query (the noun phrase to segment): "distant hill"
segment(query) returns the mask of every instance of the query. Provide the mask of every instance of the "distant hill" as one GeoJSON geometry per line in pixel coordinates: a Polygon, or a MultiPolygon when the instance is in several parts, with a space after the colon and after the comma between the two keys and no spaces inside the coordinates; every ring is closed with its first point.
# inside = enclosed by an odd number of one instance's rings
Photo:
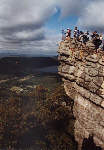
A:
{"type": "Polygon", "coordinates": [[[34,73],[38,68],[42,68],[52,66],[57,66],[58,64],[58,62],[57,57],[4,57],[6,58],[1,58],[0,61],[0,74],[14,74],[29,73],[34,73]]]}
{"type": "Polygon", "coordinates": [[[55,55],[45,54],[40,54],[26,53],[21,53],[18,51],[19,52],[15,51],[17,52],[13,52],[13,50],[10,51],[10,50],[7,51],[6,49],[4,53],[4,51],[2,52],[0,52],[0,58],[9,57],[52,57],[55,55]]]}

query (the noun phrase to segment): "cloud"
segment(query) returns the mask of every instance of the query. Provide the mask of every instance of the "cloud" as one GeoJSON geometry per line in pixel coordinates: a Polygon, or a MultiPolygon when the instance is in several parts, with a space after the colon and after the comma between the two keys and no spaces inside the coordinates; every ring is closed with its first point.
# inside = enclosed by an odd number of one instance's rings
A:
{"type": "Polygon", "coordinates": [[[96,30],[103,31],[104,33],[104,10],[103,12],[104,6],[104,1],[102,0],[96,0],[94,1],[93,1],[86,7],[84,12],[82,16],[80,16],[78,21],[79,25],[85,28],[87,28],[91,30],[96,30]]]}
{"type": "Polygon", "coordinates": [[[57,49],[57,43],[61,36],[60,34],[56,34],[58,33],[52,29],[52,32],[48,30],[47,33],[44,26],[48,19],[60,9],[61,14],[60,15],[61,19],[68,16],[77,16],[78,20],[78,25],[91,30],[93,29],[97,29],[101,31],[103,31],[104,25],[104,14],[103,10],[104,4],[104,0],[41,0],[43,1],[35,0],[0,0],[0,50],[10,50],[29,51],[35,53],[55,53],[57,49]]]}
{"type": "Polygon", "coordinates": [[[53,14],[56,10],[53,6],[54,5],[53,0],[49,0],[51,1],[49,3],[48,0],[43,0],[42,2],[35,0],[28,1],[28,0],[10,0],[1,0],[0,5],[1,5],[0,10],[0,16],[1,20],[0,27],[6,28],[5,27],[9,28],[14,27],[21,26],[21,28],[23,28],[25,24],[27,28],[28,27],[32,25],[34,25],[36,27],[41,26],[48,17],[53,14]]]}
{"type": "MultiPolygon", "coordinates": [[[[55,4],[56,4],[55,0],[42,0],[41,2],[37,0],[14,0],[1,0],[0,3],[0,50],[14,50],[25,51],[29,50],[35,53],[37,53],[43,49],[47,51],[46,49],[49,49],[48,44],[51,46],[50,43],[51,39],[47,41],[47,37],[45,35],[45,30],[44,25],[46,22],[50,17],[51,16],[56,13],[57,9],[55,4]]],[[[55,48],[55,43],[54,46],[55,48]]]]}
{"type": "Polygon", "coordinates": [[[26,0],[5,0],[1,0],[0,3],[0,34],[4,39],[5,40],[9,40],[10,42],[15,41],[21,41],[34,39],[35,40],[44,38],[43,34],[44,36],[43,26],[46,21],[50,16],[56,12],[56,8],[54,6],[53,0],[49,0],[51,1],[49,3],[48,0],[43,0],[42,2],[35,0],[30,0],[32,1],[26,0]]]}
{"type": "Polygon", "coordinates": [[[62,18],[70,15],[70,16],[74,15],[79,17],[81,14],[81,12],[82,14],[87,3],[88,5],[89,1],[90,0],[58,0],[58,4],[61,9],[61,16],[62,18]]]}
{"type": "Polygon", "coordinates": [[[62,1],[64,0],[59,0],[58,2],[59,4],[60,9],[61,7],[61,17],[65,17],[70,15],[71,16],[77,16],[78,18],[78,23],[77,21],[78,26],[83,27],[81,28],[92,30],[96,30],[104,32],[104,10],[103,12],[104,6],[104,0],[66,0],[62,1]]]}
{"type": "Polygon", "coordinates": [[[78,23],[77,21],[78,26],[80,26],[82,28],[92,30],[96,30],[104,32],[104,10],[103,12],[104,6],[104,0],[58,0],[58,4],[61,10],[61,18],[68,16],[77,16],[78,18],[78,23]]]}

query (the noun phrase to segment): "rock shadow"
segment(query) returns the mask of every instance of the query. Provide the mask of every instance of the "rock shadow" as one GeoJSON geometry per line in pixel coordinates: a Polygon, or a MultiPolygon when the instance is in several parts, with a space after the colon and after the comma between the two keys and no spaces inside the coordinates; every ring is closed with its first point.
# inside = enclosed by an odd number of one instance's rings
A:
{"type": "Polygon", "coordinates": [[[83,141],[82,148],[81,150],[102,150],[102,148],[98,146],[96,146],[95,142],[94,144],[93,136],[89,136],[88,140],[86,137],[83,141]]]}

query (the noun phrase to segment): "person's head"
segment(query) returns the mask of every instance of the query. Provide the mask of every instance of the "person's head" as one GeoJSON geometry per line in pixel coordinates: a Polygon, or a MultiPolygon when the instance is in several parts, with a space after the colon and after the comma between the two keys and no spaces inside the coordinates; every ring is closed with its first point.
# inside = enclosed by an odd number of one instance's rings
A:
{"type": "Polygon", "coordinates": [[[97,31],[94,31],[94,34],[97,34],[97,31]]]}
{"type": "Polygon", "coordinates": [[[83,33],[81,30],[80,32],[81,36],[83,33]]]}
{"type": "Polygon", "coordinates": [[[71,32],[71,31],[68,27],[67,32],[71,32]]]}
{"type": "Polygon", "coordinates": [[[75,27],[75,31],[76,30],[79,28],[75,27]]]}
{"type": "Polygon", "coordinates": [[[101,34],[98,36],[103,37],[103,35],[101,34]]]}
{"type": "Polygon", "coordinates": [[[99,34],[96,34],[96,37],[99,38],[100,37],[99,34]]]}
{"type": "Polygon", "coordinates": [[[71,29],[67,28],[67,32],[69,32],[69,30],[71,29]]]}

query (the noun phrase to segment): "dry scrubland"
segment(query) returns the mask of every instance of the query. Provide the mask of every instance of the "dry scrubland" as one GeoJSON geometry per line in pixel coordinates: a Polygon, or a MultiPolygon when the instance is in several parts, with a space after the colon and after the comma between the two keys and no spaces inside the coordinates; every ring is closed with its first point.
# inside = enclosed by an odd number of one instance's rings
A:
{"type": "Polygon", "coordinates": [[[36,86],[36,88],[31,92],[27,94],[24,98],[19,95],[15,97],[10,97],[7,101],[3,101],[0,105],[0,148],[6,148],[11,147],[17,149],[29,149],[31,148],[37,150],[41,150],[39,149],[46,150],[63,150],[63,149],[67,150],[72,149],[70,150],[75,150],[77,146],[77,145],[74,139],[74,133],[73,125],[75,120],[72,113],[73,101],[69,99],[65,93],[64,89],[62,85],[60,85],[54,90],[50,93],[48,89],[43,87],[44,86],[36,86]]]}

